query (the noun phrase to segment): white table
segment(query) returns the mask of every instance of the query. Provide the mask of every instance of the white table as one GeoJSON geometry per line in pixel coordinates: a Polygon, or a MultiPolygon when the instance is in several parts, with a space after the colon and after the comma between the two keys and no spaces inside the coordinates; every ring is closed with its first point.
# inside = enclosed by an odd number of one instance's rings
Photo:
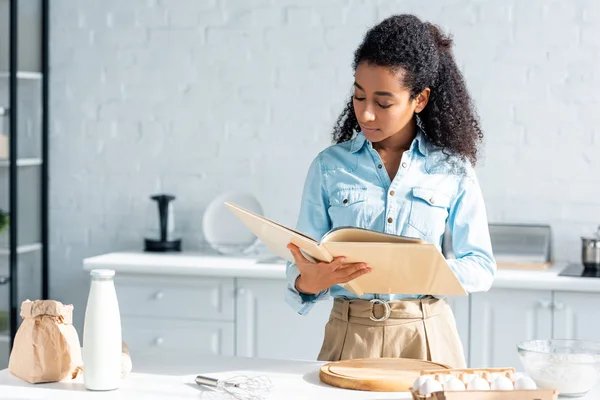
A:
{"type": "MultiPolygon", "coordinates": [[[[66,383],[53,383],[32,385],[13,376],[6,370],[0,371],[0,399],[61,399],[142,399],[155,400],[168,398],[181,399],[218,399],[226,397],[217,397],[214,392],[208,391],[194,383],[195,375],[202,374],[219,378],[239,373],[264,374],[268,375],[274,384],[274,388],[269,399],[285,400],[304,399],[370,399],[374,400],[397,399],[411,399],[410,393],[390,393],[353,391],[331,387],[320,382],[318,375],[320,363],[312,362],[229,357],[207,357],[196,360],[175,360],[171,359],[151,360],[134,359],[134,371],[122,383],[120,390],[105,392],[86,392],[81,379],[66,383]]],[[[600,390],[596,390],[580,400],[600,399],[600,390]]]]}

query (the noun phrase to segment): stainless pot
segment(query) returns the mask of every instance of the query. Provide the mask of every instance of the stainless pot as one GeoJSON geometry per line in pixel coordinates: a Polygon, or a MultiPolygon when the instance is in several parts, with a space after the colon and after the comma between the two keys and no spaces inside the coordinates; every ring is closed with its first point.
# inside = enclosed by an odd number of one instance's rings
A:
{"type": "Polygon", "coordinates": [[[582,237],[582,261],[584,268],[595,269],[600,269],[600,225],[595,237],[582,237]]]}

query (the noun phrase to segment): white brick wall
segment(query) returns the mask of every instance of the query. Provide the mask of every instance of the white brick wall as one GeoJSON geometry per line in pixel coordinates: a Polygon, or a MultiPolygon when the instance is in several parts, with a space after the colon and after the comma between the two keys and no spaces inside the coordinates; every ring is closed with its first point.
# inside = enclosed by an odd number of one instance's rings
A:
{"type": "Polygon", "coordinates": [[[351,89],[351,55],[369,26],[393,13],[414,12],[451,30],[456,40],[455,52],[479,108],[487,138],[485,156],[479,171],[491,221],[548,222],[554,227],[556,255],[560,260],[579,258],[579,235],[591,233],[600,222],[600,111],[600,74],[600,3],[595,0],[563,1],[472,0],[436,1],[298,0],[165,0],[91,1],[53,0],[51,14],[51,161],[52,297],[76,304],[76,324],[82,322],[88,279],[81,271],[81,258],[120,249],[142,248],[147,196],[160,190],[176,193],[177,225],[183,230],[186,249],[202,245],[201,220],[204,208],[215,195],[225,190],[249,190],[257,193],[269,216],[294,225],[306,167],[317,152],[329,144],[331,127],[351,89]]]}

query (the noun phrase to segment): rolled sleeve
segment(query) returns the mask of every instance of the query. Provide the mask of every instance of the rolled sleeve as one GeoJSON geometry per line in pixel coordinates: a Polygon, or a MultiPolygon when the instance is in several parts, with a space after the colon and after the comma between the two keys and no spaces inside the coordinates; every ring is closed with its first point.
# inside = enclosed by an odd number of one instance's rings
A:
{"type": "Polygon", "coordinates": [[[469,174],[462,179],[457,195],[451,207],[448,221],[450,232],[452,236],[452,245],[455,258],[447,261],[460,282],[468,293],[488,291],[491,287],[497,270],[496,262],[493,256],[485,204],[478,180],[473,169],[469,174]]]}
{"type": "MultiPolygon", "coordinates": [[[[316,240],[320,240],[331,227],[331,223],[327,211],[327,194],[324,184],[324,179],[319,156],[317,156],[310,165],[304,185],[300,209],[296,229],[301,232],[310,236],[316,240]]],[[[312,308],[316,302],[329,297],[329,288],[313,295],[307,295],[298,292],[295,287],[295,282],[300,275],[300,271],[295,263],[288,262],[286,266],[287,289],[285,299],[288,304],[297,312],[302,315],[306,315],[312,308]]]]}
{"type": "Polygon", "coordinates": [[[317,301],[328,298],[329,296],[329,288],[316,294],[308,295],[298,292],[295,287],[295,281],[300,276],[300,272],[295,264],[288,262],[287,264],[286,273],[288,285],[285,299],[288,305],[294,309],[298,314],[305,315],[309,312],[317,301]]]}

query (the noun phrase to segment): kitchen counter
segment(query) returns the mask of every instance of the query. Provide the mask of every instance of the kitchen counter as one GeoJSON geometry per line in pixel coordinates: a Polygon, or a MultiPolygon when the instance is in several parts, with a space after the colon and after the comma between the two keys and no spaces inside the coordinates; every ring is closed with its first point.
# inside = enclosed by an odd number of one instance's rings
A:
{"type": "MultiPolygon", "coordinates": [[[[117,273],[138,274],[175,275],[246,278],[285,279],[285,262],[280,259],[275,259],[269,255],[240,257],[221,255],[207,251],[205,252],[184,252],[177,254],[167,253],[123,252],[111,253],[88,258],[84,260],[84,270],[90,270],[96,268],[113,268],[117,273]]],[[[600,292],[600,278],[563,277],[558,275],[562,269],[566,267],[566,263],[556,263],[547,270],[528,270],[499,268],[493,284],[494,288],[574,291],[583,292],[600,292]]]]}
{"type": "Polygon", "coordinates": [[[220,378],[242,374],[267,375],[273,383],[273,390],[268,399],[343,399],[411,399],[410,393],[386,393],[350,391],[329,386],[320,382],[318,375],[320,363],[314,362],[260,359],[256,358],[207,357],[191,360],[171,360],[162,358],[159,365],[154,359],[147,363],[139,359],[134,360],[134,372],[124,380],[121,388],[116,391],[98,393],[86,391],[81,379],[66,383],[59,383],[32,385],[13,376],[6,370],[0,371],[0,398],[23,399],[86,399],[90,398],[117,399],[133,398],[140,399],[188,398],[193,399],[227,399],[215,396],[213,392],[194,384],[194,377],[199,374],[220,378]]]}
{"type": "MultiPolygon", "coordinates": [[[[124,379],[120,390],[105,392],[91,392],[85,390],[81,377],[67,383],[53,383],[32,385],[13,376],[6,370],[0,371],[0,398],[21,399],[89,399],[93,398],[112,399],[123,399],[128,398],[153,400],[166,398],[191,399],[227,399],[193,383],[195,376],[199,374],[220,378],[241,374],[267,375],[273,383],[273,389],[268,399],[272,400],[317,399],[371,399],[375,400],[394,399],[412,399],[409,392],[397,393],[369,392],[346,390],[329,386],[319,382],[318,371],[321,363],[315,362],[227,357],[207,357],[185,360],[165,357],[150,359],[134,359],[134,372],[124,379]]],[[[600,399],[600,391],[598,387],[580,400],[600,399]]]]}

